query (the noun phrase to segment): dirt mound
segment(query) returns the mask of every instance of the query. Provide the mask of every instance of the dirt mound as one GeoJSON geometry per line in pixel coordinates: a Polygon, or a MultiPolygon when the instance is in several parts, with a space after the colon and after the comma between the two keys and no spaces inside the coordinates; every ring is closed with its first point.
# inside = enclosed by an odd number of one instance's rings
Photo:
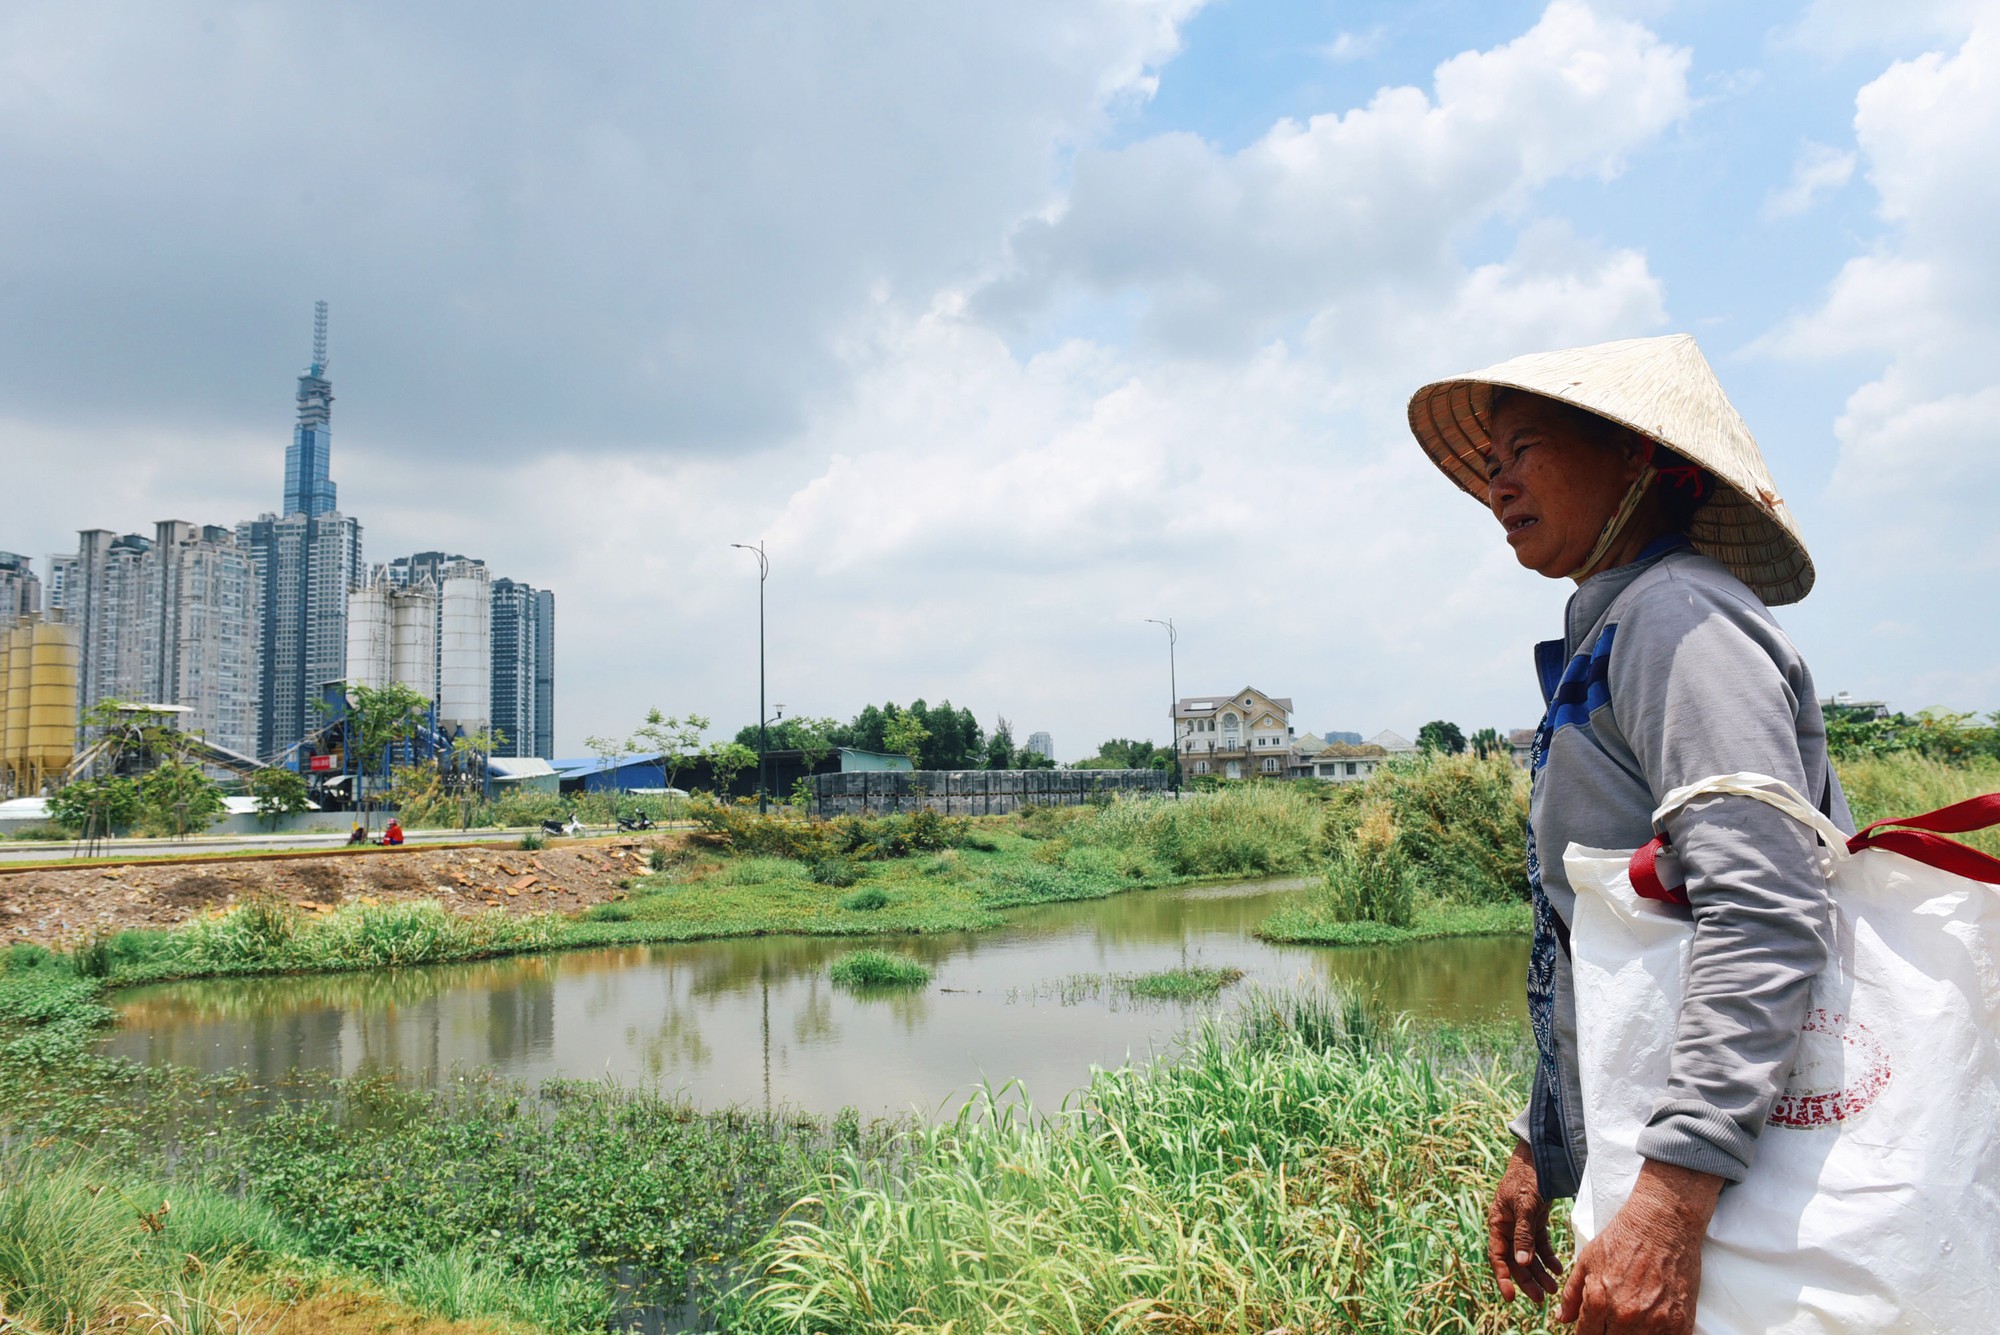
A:
{"type": "Polygon", "coordinates": [[[159,900],[167,904],[182,908],[205,908],[225,902],[237,892],[238,887],[233,881],[214,874],[198,873],[180,877],[156,892],[159,900]]]}
{"type": "Polygon", "coordinates": [[[319,903],[338,903],[344,898],[345,878],[341,869],[335,862],[300,861],[295,863],[273,864],[284,868],[278,875],[285,888],[303,892],[303,897],[319,903]]]}
{"type": "Polygon", "coordinates": [[[368,879],[377,891],[397,895],[423,893],[431,888],[431,882],[407,864],[396,862],[372,868],[368,873],[368,879]]]}

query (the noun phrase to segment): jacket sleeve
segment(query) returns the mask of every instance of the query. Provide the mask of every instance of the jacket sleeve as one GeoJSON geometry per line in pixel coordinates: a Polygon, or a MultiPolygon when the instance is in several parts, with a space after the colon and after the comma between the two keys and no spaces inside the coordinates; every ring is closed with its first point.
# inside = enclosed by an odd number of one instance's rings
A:
{"type": "MultiPolygon", "coordinates": [[[[1668,837],[1681,859],[1694,925],[1685,996],[1675,1029],[1670,1080],[1636,1144],[1640,1155],[1739,1181],[1753,1162],[1756,1142],[1794,1059],[1813,981],[1827,960],[1828,901],[1814,833],[1794,819],[1750,798],[1721,796],[1696,802],[1667,822],[1668,837]]],[[[1657,801],[1674,788],[1709,777],[1747,770],[1783,780],[1809,802],[1819,801],[1824,775],[1807,776],[1798,736],[1799,691],[1811,691],[1810,679],[1791,644],[1762,610],[1725,589],[1669,573],[1620,616],[1610,671],[1613,716],[1657,801]]]]}

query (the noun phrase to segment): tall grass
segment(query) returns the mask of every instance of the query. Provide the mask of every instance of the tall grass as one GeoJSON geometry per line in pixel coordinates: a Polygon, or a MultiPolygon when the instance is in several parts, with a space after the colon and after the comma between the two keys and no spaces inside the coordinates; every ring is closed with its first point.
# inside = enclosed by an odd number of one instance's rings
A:
{"type": "MultiPolygon", "coordinates": [[[[1836,766],[1858,826],[1887,818],[1916,816],[1971,797],[2000,791],[2000,762],[1983,756],[1960,763],[1949,763],[1909,752],[1879,756],[1863,756],[1841,762],[1836,766]]],[[[2000,856],[2000,829],[1955,837],[2000,856]]]]}
{"type": "Polygon", "coordinates": [[[135,1306],[159,1316],[178,1312],[180,1328],[202,1319],[212,1328],[233,1329],[244,1321],[233,1304],[266,1296],[261,1279],[272,1263],[295,1255],[299,1245],[293,1233],[269,1212],[204,1188],[180,1185],[163,1194],[160,1185],[76,1155],[17,1150],[0,1158],[0,1311],[26,1330],[80,1330],[105,1325],[135,1306]]]}
{"type": "Polygon", "coordinates": [[[1180,801],[1124,800],[1099,808],[1083,808],[1061,831],[1079,849],[1102,849],[1155,861],[1176,877],[1276,874],[1306,867],[1312,856],[1323,808],[1314,791],[1298,785],[1256,784],[1184,796],[1180,801]]]}
{"type": "Polygon", "coordinates": [[[1482,1272],[1484,1204],[1511,1148],[1503,1125],[1522,1092],[1517,1068],[1497,1061],[1450,1069],[1365,1026],[1338,999],[1265,1000],[1253,1024],[1206,1023],[1176,1062],[1098,1074],[1080,1101],[1045,1119],[989,1092],[945,1125],[917,1130],[893,1170],[847,1159],[755,1249],[724,1324],[742,1332],[954,1331],[966,1335],[1047,1330],[1218,1332],[1287,1330],[1488,1331],[1519,1329],[1534,1317],[1504,1309],[1482,1272]]]}
{"type": "Polygon", "coordinates": [[[239,973],[373,969],[479,958],[488,955],[552,948],[560,943],[564,924],[554,917],[513,918],[500,911],[462,916],[433,901],[373,905],[353,903],[326,914],[307,914],[278,899],[256,899],[220,914],[198,918],[170,932],[123,932],[98,945],[105,955],[104,972],[121,980],[239,973]]]}

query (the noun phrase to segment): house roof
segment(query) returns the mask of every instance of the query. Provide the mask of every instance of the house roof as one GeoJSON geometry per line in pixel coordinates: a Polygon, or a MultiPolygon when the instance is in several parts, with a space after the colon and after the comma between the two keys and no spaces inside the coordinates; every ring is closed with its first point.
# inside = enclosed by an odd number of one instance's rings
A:
{"type": "Polygon", "coordinates": [[[489,771],[497,778],[505,780],[515,780],[550,776],[557,773],[555,766],[545,759],[534,757],[489,757],[487,763],[489,771]]]}
{"type": "Polygon", "coordinates": [[[1387,749],[1379,745],[1366,743],[1359,745],[1344,743],[1330,743],[1316,755],[1316,759],[1361,759],[1368,758],[1379,759],[1387,757],[1390,753],[1387,749]]]}
{"type": "Polygon", "coordinates": [[[1366,745],[1379,746],[1389,753],[1412,752],[1417,749],[1414,743],[1391,730],[1385,729],[1369,739],[1366,745]]]}
{"type": "Polygon", "coordinates": [[[1244,695],[1250,695],[1262,700],[1289,715],[1294,711],[1293,701],[1288,697],[1272,697],[1252,686],[1247,686],[1232,695],[1200,696],[1183,697],[1176,702],[1175,717],[1200,717],[1210,715],[1226,705],[1234,704],[1244,695]]]}

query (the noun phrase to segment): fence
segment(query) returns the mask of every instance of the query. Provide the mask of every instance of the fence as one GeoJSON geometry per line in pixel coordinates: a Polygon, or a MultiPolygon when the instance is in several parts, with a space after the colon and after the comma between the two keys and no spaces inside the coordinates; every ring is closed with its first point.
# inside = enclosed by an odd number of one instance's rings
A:
{"type": "Polygon", "coordinates": [[[831,773],[809,776],[815,814],[824,817],[904,811],[927,807],[948,815],[1009,814],[1024,805],[1077,805],[1099,797],[1166,792],[1170,775],[1160,770],[1043,770],[868,772],[831,773]]]}

